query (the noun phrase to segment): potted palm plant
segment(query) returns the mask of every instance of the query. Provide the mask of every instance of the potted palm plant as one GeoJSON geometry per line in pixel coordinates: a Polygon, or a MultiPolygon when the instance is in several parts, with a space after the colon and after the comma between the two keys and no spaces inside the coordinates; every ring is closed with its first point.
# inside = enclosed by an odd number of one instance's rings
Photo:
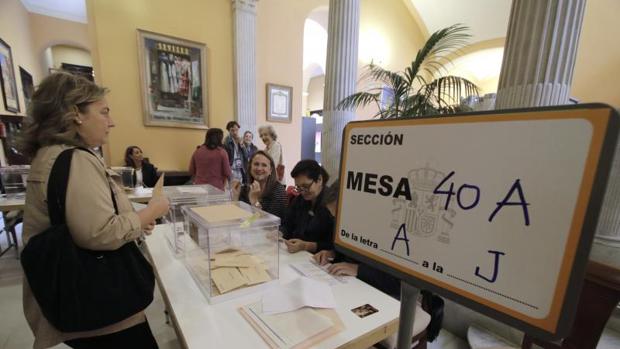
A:
{"type": "Polygon", "coordinates": [[[383,119],[398,118],[409,118],[420,116],[438,114],[448,114],[465,111],[468,107],[460,106],[461,97],[478,96],[478,89],[476,85],[467,79],[458,76],[444,75],[446,71],[446,65],[450,63],[450,58],[456,56],[461,48],[465,46],[471,35],[467,33],[468,27],[458,24],[437,31],[431,35],[408,67],[402,72],[393,72],[371,63],[365,67],[365,72],[362,76],[363,80],[369,79],[376,86],[360,92],[355,93],[343,99],[336,107],[341,110],[362,107],[373,104],[378,107],[378,112],[372,116],[383,119]],[[389,90],[390,97],[388,102],[382,101],[382,94],[389,90]]]}

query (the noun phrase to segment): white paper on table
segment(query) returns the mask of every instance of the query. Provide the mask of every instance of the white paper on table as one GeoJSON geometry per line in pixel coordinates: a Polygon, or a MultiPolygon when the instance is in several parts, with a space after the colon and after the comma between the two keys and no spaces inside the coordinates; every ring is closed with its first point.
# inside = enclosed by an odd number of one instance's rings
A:
{"type": "Polygon", "coordinates": [[[319,308],[336,308],[336,303],[331,288],[329,284],[314,280],[304,277],[300,277],[287,284],[279,286],[270,290],[263,295],[262,302],[262,309],[265,314],[274,314],[292,311],[301,308],[305,306],[319,308]]]}
{"type": "Polygon", "coordinates": [[[294,263],[290,264],[291,268],[301,275],[315,280],[325,282],[332,286],[340,284],[344,284],[348,282],[347,277],[343,276],[337,276],[330,274],[327,270],[331,264],[329,263],[323,266],[318,265],[313,259],[308,260],[310,261],[294,263]]]}
{"type": "Polygon", "coordinates": [[[142,196],[150,194],[152,194],[153,188],[137,187],[134,190],[134,194],[138,196],[142,196]]]}
{"type": "Polygon", "coordinates": [[[244,307],[246,313],[253,319],[255,324],[273,341],[278,344],[278,348],[291,348],[305,340],[326,330],[334,325],[331,319],[310,308],[305,308],[290,312],[278,314],[265,314],[259,302],[244,307]]]}
{"type": "Polygon", "coordinates": [[[181,186],[177,187],[177,190],[182,193],[199,194],[207,194],[207,190],[205,188],[199,187],[184,186],[181,186]]]}

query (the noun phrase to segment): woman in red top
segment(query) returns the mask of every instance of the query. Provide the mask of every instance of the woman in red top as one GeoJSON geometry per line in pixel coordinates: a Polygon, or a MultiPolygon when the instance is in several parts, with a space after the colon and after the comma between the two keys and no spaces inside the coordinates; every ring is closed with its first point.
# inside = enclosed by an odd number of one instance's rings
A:
{"type": "Polygon", "coordinates": [[[223,136],[223,131],[218,128],[212,128],[207,131],[204,144],[197,148],[192,156],[190,163],[189,171],[193,179],[193,184],[209,184],[223,191],[231,174],[228,156],[222,144],[223,136]]]}

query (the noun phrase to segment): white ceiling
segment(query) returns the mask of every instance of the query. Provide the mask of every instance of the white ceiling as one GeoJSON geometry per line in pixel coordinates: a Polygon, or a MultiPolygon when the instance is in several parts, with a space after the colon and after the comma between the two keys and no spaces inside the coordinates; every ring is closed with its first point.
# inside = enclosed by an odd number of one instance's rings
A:
{"type": "MultiPolygon", "coordinates": [[[[439,29],[458,23],[463,23],[471,28],[472,43],[492,39],[505,37],[507,30],[507,26],[512,0],[408,0],[417,12],[428,32],[431,33],[439,29]]],[[[28,11],[41,14],[84,23],[87,23],[85,0],[21,0],[28,11]]]]}
{"type": "Polygon", "coordinates": [[[509,17],[512,0],[407,0],[410,1],[426,28],[429,34],[454,24],[461,23],[468,26],[472,35],[471,43],[500,38],[504,38],[506,36],[509,17]]]}
{"type": "Polygon", "coordinates": [[[87,23],[86,8],[85,0],[21,0],[22,4],[26,7],[29,12],[35,13],[83,23],[87,23]]]}

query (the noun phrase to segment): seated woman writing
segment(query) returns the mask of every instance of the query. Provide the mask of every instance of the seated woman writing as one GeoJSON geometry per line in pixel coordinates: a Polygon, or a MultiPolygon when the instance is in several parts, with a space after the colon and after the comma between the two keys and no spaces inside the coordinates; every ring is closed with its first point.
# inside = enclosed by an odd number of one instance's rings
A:
{"type": "Polygon", "coordinates": [[[333,237],[334,219],[322,202],[323,193],[329,177],[328,173],[315,160],[302,160],[296,164],[291,173],[296,185],[295,189],[300,195],[293,200],[287,211],[282,228],[283,235],[288,251],[293,253],[303,250],[313,253],[333,249],[333,237]]]}
{"type": "MultiPolygon", "coordinates": [[[[313,257],[318,264],[323,266],[332,263],[328,268],[328,272],[334,275],[344,275],[353,276],[395,298],[400,300],[400,280],[368,265],[343,256],[332,249],[318,252],[313,257]]],[[[433,341],[437,336],[440,330],[443,317],[443,299],[423,289],[422,293],[423,297],[422,301],[423,305],[417,304],[416,317],[413,327],[413,338],[420,341],[420,347],[425,348],[426,341],[433,341]],[[425,338],[420,337],[424,335],[422,329],[426,329],[425,338]]],[[[323,196],[323,203],[333,218],[336,214],[339,194],[339,180],[336,180],[329,188],[325,189],[323,196]]],[[[396,343],[396,335],[393,335],[380,342],[380,347],[393,348],[396,343]]]]}
{"type": "Polygon", "coordinates": [[[272,158],[265,152],[261,150],[255,152],[251,157],[249,161],[248,178],[248,185],[242,185],[237,179],[231,184],[233,200],[240,200],[249,204],[260,208],[282,219],[284,215],[286,200],[286,195],[284,186],[277,181],[274,162],[272,158]]]}
{"type": "MultiPolygon", "coordinates": [[[[314,260],[320,265],[325,265],[329,263],[333,263],[327,270],[332,274],[354,276],[380,290],[396,298],[400,298],[400,280],[367,265],[358,263],[337,253],[333,249],[321,251],[313,256],[314,260]]],[[[323,203],[332,217],[335,217],[337,209],[339,184],[339,180],[336,180],[329,188],[325,189],[323,197],[323,203]]]]}

